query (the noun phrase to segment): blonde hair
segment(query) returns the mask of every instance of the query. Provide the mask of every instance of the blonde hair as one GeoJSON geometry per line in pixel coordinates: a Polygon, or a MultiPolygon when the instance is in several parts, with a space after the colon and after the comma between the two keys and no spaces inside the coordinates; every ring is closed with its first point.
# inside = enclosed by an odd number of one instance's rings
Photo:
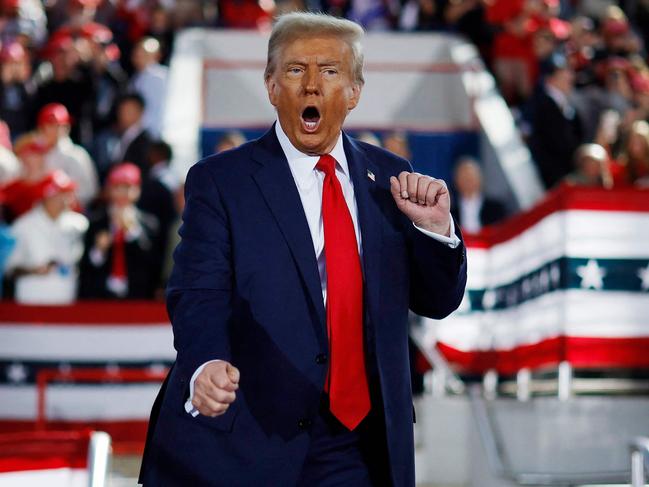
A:
{"type": "Polygon", "coordinates": [[[292,12],[278,17],[271,33],[268,45],[268,56],[264,76],[265,81],[272,76],[276,69],[281,49],[290,42],[300,38],[315,37],[319,35],[335,36],[346,42],[350,47],[352,55],[352,74],[355,84],[364,85],[363,68],[363,54],[361,42],[364,32],[361,26],[351,21],[320,13],[292,12]]]}

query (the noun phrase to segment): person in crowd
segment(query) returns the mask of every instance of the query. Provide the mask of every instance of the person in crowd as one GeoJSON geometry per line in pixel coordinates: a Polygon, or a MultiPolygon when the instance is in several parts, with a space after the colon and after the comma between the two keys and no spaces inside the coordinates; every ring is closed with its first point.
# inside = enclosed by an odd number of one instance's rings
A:
{"type": "Polygon", "coordinates": [[[574,72],[568,64],[566,57],[556,52],[544,64],[544,82],[531,102],[532,122],[532,131],[530,139],[530,147],[542,180],[546,188],[550,188],[572,171],[572,158],[576,148],[583,142],[582,126],[580,116],[571,98],[574,87],[574,72]]]}
{"type": "Polygon", "coordinates": [[[532,12],[536,9],[535,2],[526,0],[496,0],[487,4],[486,19],[493,27],[495,31],[492,48],[492,56],[493,70],[503,96],[508,103],[514,105],[529,98],[532,93],[536,66],[536,59],[534,54],[531,36],[527,28],[527,23],[532,12]]]}
{"type": "Polygon", "coordinates": [[[642,44],[639,36],[633,30],[630,25],[627,17],[623,10],[617,5],[611,5],[606,10],[601,21],[601,25],[600,29],[603,37],[606,51],[609,55],[623,57],[627,57],[641,52],[642,44]]]}
{"type": "Polygon", "coordinates": [[[59,103],[65,106],[71,116],[72,123],[70,135],[75,142],[80,143],[86,147],[90,146],[92,139],[92,104],[95,99],[91,74],[88,63],[91,55],[87,42],[82,39],[74,39],[65,33],[58,35],[53,35],[45,49],[45,54],[52,71],[40,70],[49,73],[40,80],[38,85],[35,104],[37,110],[51,103],[59,103]]]}
{"type": "Polygon", "coordinates": [[[80,32],[88,41],[92,56],[90,68],[95,97],[93,105],[92,124],[93,135],[97,135],[109,128],[115,119],[115,109],[117,101],[125,93],[128,80],[128,76],[119,63],[120,51],[114,42],[112,31],[104,25],[93,22],[84,25],[80,28],[80,32]]]}
{"type": "Polygon", "coordinates": [[[219,153],[224,151],[233,149],[238,147],[246,142],[246,138],[242,132],[233,130],[227,132],[220,138],[216,144],[214,149],[214,153],[219,153]]]}
{"type": "Polygon", "coordinates": [[[571,34],[565,45],[565,49],[570,61],[571,65],[575,71],[575,85],[579,88],[593,84],[596,79],[594,60],[597,53],[603,51],[603,40],[598,31],[592,18],[580,14],[571,20],[571,34]]]}
{"type": "Polygon", "coordinates": [[[128,160],[136,165],[145,176],[149,170],[148,155],[152,137],[142,122],[146,104],[144,100],[139,94],[128,94],[121,97],[117,104],[117,141],[113,148],[111,156],[111,165],[121,161],[128,160]]]}
{"type": "Polygon", "coordinates": [[[43,189],[42,198],[38,204],[15,221],[11,227],[11,233],[15,239],[15,246],[7,261],[6,273],[15,280],[15,301],[24,304],[70,304],[76,299],[78,276],[78,264],[83,252],[83,238],[88,227],[88,221],[83,215],[71,210],[74,199],[73,192],[76,184],[62,171],[57,170],[48,174],[43,189]]]}
{"type": "Polygon", "coordinates": [[[143,179],[141,196],[138,202],[138,207],[143,211],[156,217],[159,225],[157,236],[153,243],[153,252],[155,253],[156,261],[154,268],[158,270],[158,274],[155,279],[156,283],[157,295],[161,297],[164,295],[164,284],[162,273],[164,261],[169,243],[171,229],[179,216],[176,206],[175,195],[180,186],[180,182],[169,166],[172,158],[172,149],[165,141],[153,141],[149,149],[149,158],[150,170],[148,175],[143,179]]]}
{"type": "Polygon", "coordinates": [[[38,131],[47,145],[50,149],[45,158],[46,169],[61,169],[76,183],[77,191],[77,198],[82,207],[87,207],[98,194],[98,181],[96,169],[86,150],[72,141],[69,135],[71,124],[70,116],[65,106],[59,103],[53,103],[47,105],[40,110],[37,121],[38,131]]]}
{"type": "Polygon", "coordinates": [[[175,32],[173,28],[171,14],[170,10],[161,5],[157,5],[153,10],[151,14],[151,20],[148,32],[146,33],[146,37],[153,38],[159,42],[161,54],[159,63],[168,67],[175,40],[175,32]]]}
{"type": "Polygon", "coordinates": [[[617,174],[616,183],[622,186],[633,185],[640,187],[649,187],[649,123],[645,120],[638,120],[632,124],[629,132],[626,136],[623,147],[617,158],[617,162],[621,167],[617,174]]]}
{"type": "Polygon", "coordinates": [[[33,116],[34,95],[36,87],[31,78],[31,63],[28,51],[19,42],[13,41],[2,46],[0,50],[0,118],[8,124],[12,138],[16,138],[30,130],[33,116]]]}
{"type": "Polygon", "coordinates": [[[400,131],[395,131],[384,136],[383,143],[383,147],[387,150],[407,160],[411,159],[411,153],[408,142],[407,133],[400,131]]]}
{"type": "Polygon", "coordinates": [[[11,143],[9,129],[8,125],[0,119],[0,139],[3,139],[0,143],[0,188],[6,184],[20,176],[21,169],[21,165],[18,159],[13,152],[13,147],[11,143]]]}
{"type": "Polygon", "coordinates": [[[581,145],[576,151],[574,158],[575,171],[567,175],[563,180],[567,184],[573,186],[597,187],[609,189],[613,187],[613,180],[609,168],[609,157],[607,152],[601,145],[589,143],[581,145]]]}
{"type": "Polygon", "coordinates": [[[451,206],[451,212],[463,231],[470,233],[478,233],[484,226],[497,223],[506,217],[506,208],[501,202],[484,194],[482,170],[478,162],[474,158],[466,156],[459,159],[454,170],[455,198],[451,206]]]}
{"type": "Polygon", "coordinates": [[[5,219],[10,222],[30,210],[42,197],[43,188],[47,183],[47,170],[45,164],[45,154],[51,149],[38,134],[31,133],[20,136],[13,148],[21,163],[20,172],[17,178],[9,182],[1,188],[4,195],[5,219]]]}
{"type": "Polygon", "coordinates": [[[129,86],[132,91],[142,96],[145,102],[145,108],[142,121],[143,125],[153,137],[159,137],[161,133],[167,86],[168,68],[160,63],[161,55],[161,47],[158,39],[147,37],[139,41],[134,47],[131,58],[135,71],[129,86]]]}
{"type": "Polygon", "coordinates": [[[0,21],[2,28],[0,31],[0,42],[4,44],[17,41],[26,46],[31,45],[38,47],[42,45],[47,36],[47,20],[44,11],[42,2],[38,0],[3,0],[0,6],[0,21]]]}
{"type": "Polygon", "coordinates": [[[81,264],[79,298],[84,299],[153,299],[156,284],[155,279],[159,272],[155,267],[156,261],[154,242],[157,237],[158,225],[155,217],[144,213],[136,207],[141,191],[141,171],[134,163],[126,162],[112,167],[107,179],[106,188],[108,201],[107,206],[99,209],[90,216],[90,223],[85,238],[85,251],[81,264]]]}

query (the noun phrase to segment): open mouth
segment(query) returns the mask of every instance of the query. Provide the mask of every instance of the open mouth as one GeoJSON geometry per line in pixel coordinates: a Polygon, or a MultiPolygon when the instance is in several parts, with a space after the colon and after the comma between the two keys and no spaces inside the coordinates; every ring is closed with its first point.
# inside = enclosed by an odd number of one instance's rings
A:
{"type": "Polygon", "coordinates": [[[309,133],[315,132],[318,128],[321,119],[319,111],[315,106],[307,106],[303,111],[301,117],[304,130],[309,133]]]}

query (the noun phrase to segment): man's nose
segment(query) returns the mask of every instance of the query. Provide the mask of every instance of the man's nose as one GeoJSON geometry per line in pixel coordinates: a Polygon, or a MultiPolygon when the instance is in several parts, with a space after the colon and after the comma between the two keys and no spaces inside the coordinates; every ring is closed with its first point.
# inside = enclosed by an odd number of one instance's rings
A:
{"type": "Polygon", "coordinates": [[[303,78],[303,87],[305,94],[319,94],[320,90],[320,75],[319,71],[317,67],[311,67],[307,69],[303,78]]]}

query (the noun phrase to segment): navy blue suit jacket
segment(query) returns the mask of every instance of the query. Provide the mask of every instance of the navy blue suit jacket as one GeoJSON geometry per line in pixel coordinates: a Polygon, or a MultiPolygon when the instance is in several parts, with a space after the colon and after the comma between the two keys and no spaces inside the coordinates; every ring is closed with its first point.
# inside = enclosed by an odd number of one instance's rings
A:
{"type": "MultiPolygon", "coordinates": [[[[168,308],[173,327],[177,359],[154,405],[140,479],[147,486],[290,486],[296,483],[309,446],[309,427],[319,408],[326,372],[327,339],[325,313],[315,253],[301,201],[285,157],[273,128],[259,139],[227,152],[206,158],[191,168],[186,181],[186,206],[180,232],[182,240],[175,252],[175,266],[168,288],[168,308]],[[202,363],[216,358],[228,360],[241,371],[237,400],[219,417],[191,416],[184,411],[190,377],[202,363]]],[[[384,416],[393,485],[414,486],[413,415],[408,357],[408,309],[432,318],[442,318],[457,308],[462,298],[467,274],[463,244],[454,250],[419,232],[395,206],[389,188],[389,177],[410,168],[408,162],[381,149],[353,140],[342,134],[357,203],[362,236],[366,353],[371,387],[380,399],[372,404],[384,416]]]]}

